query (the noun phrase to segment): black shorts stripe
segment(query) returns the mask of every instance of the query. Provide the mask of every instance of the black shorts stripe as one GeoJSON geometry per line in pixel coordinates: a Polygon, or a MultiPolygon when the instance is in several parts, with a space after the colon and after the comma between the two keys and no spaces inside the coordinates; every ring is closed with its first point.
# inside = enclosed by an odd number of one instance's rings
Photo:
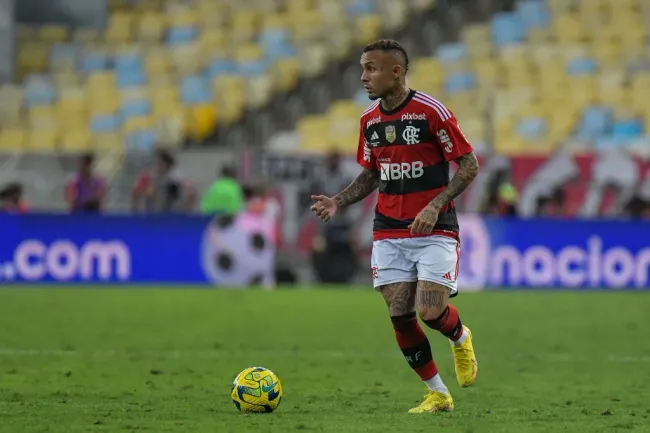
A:
{"type": "MultiPolygon", "coordinates": [[[[406,219],[402,220],[389,217],[376,210],[373,226],[373,230],[406,229],[413,221],[413,219],[406,219]]],[[[439,230],[445,230],[457,232],[459,231],[459,226],[455,209],[451,207],[447,211],[440,213],[434,229],[439,230]]]]}
{"type": "Polygon", "coordinates": [[[417,166],[406,164],[407,169],[403,171],[400,163],[389,164],[391,163],[380,164],[380,177],[379,192],[384,194],[397,195],[416,193],[437,189],[446,186],[449,181],[449,164],[447,161],[420,168],[417,166]]]}

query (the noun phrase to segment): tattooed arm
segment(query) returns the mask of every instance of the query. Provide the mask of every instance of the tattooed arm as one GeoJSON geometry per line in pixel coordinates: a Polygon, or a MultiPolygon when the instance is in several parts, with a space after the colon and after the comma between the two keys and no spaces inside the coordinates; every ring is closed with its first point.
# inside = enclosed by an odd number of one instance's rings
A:
{"type": "Polygon", "coordinates": [[[343,191],[331,198],[337,202],[339,208],[347,207],[362,200],[371,194],[379,185],[379,172],[374,170],[364,169],[355,180],[347,187],[343,191]]]}
{"type": "Polygon", "coordinates": [[[446,188],[431,202],[431,206],[438,210],[442,209],[446,205],[450,203],[454,199],[463,192],[476,177],[478,175],[479,165],[478,161],[474,152],[470,152],[457,158],[455,161],[459,166],[459,168],[446,188]]]}

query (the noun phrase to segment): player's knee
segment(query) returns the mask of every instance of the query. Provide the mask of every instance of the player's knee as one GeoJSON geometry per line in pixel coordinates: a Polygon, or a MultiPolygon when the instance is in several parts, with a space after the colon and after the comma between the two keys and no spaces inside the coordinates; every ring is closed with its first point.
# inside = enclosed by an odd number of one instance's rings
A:
{"type": "Polygon", "coordinates": [[[446,304],[438,306],[422,305],[417,305],[417,311],[419,316],[423,321],[427,322],[431,322],[435,321],[442,316],[444,311],[446,310],[447,306],[446,304]]]}
{"type": "Polygon", "coordinates": [[[404,332],[408,331],[417,326],[417,318],[415,312],[411,312],[403,315],[397,316],[391,316],[391,320],[394,330],[400,332],[404,332]]]}

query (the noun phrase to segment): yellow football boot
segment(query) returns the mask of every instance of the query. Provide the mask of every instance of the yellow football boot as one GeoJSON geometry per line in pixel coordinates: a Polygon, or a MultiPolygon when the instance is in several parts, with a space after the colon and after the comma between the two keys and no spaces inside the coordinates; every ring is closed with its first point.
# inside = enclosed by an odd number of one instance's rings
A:
{"type": "Polygon", "coordinates": [[[440,412],[448,412],[453,410],[454,404],[451,395],[436,391],[430,391],[424,398],[423,402],[418,406],[409,410],[408,413],[413,414],[440,412]]]}
{"type": "Polygon", "coordinates": [[[462,343],[458,345],[451,342],[452,351],[453,355],[456,374],[459,385],[463,387],[468,387],[473,384],[477,376],[478,366],[472,342],[472,335],[470,329],[463,325],[463,332],[467,333],[467,339],[462,343]]]}

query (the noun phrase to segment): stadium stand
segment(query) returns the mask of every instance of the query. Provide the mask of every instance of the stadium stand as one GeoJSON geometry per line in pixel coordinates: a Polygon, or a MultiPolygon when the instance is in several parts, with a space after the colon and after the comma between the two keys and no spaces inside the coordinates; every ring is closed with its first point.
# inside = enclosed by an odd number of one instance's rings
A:
{"type": "MultiPolygon", "coordinates": [[[[17,84],[4,85],[0,90],[4,103],[0,118],[0,149],[18,151],[50,151],[73,152],[111,145],[118,150],[150,150],[155,145],[180,146],[186,137],[200,141],[211,135],[217,127],[238,122],[247,110],[265,106],[273,95],[294,89],[301,78],[319,75],[330,61],[346,57],[352,48],[378,37],[380,30],[404,26],[408,6],[399,2],[364,0],[329,1],[293,0],[198,0],[194,1],[166,0],[109,1],[110,15],[105,29],[72,28],[55,24],[38,27],[21,26],[18,33],[17,84]]],[[[412,3],[426,5],[429,0],[412,3]]]]}
{"type": "MultiPolygon", "coordinates": [[[[650,106],[647,102],[650,92],[650,53],[647,28],[650,23],[650,3],[640,0],[520,0],[512,11],[496,13],[488,23],[477,23],[464,28],[459,41],[442,44],[430,56],[414,59],[409,84],[442,100],[456,113],[466,134],[479,150],[487,150],[493,142],[493,150],[504,155],[545,155],[568,142],[570,147],[601,149],[627,147],[648,148],[646,134],[650,119],[650,106]]],[[[305,150],[319,152],[334,148],[353,153],[358,115],[369,103],[362,89],[352,99],[334,102],[326,113],[306,116],[300,120],[297,130],[299,147],[305,150]]]]}

